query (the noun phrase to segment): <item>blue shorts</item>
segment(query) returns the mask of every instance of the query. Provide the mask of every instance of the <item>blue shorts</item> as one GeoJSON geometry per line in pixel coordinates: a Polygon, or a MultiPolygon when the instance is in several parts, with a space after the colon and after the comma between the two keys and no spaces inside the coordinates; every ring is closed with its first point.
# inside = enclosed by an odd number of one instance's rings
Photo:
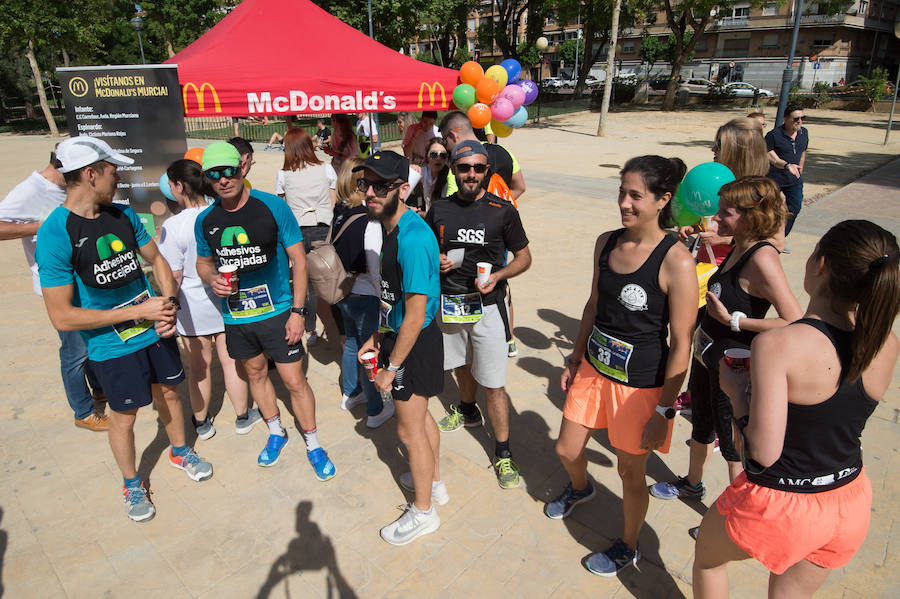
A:
{"type": "Polygon", "coordinates": [[[184,370],[175,338],[165,338],[147,347],[125,356],[97,362],[89,360],[89,364],[104,389],[109,407],[115,412],[125,412],[152,404],[152,384],[177,385],[185,379],[184,370]]]}

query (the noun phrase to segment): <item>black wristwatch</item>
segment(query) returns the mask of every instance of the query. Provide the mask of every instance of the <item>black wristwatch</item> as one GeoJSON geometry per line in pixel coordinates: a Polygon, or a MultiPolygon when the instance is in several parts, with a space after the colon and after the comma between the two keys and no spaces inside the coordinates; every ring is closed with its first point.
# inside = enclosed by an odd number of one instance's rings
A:
{"type": "Polygon", "coordinates": [[[308,312],[305,306],[303,307],[293,307],[291,308],[291,312],[299,315],[305,318],[307,316],[308,312]]]}
{"type": "Polygon", "coordinates": [[[657,405],[655,409],[656,412],[661,415],[668,420],[674,419],[676,415],[676,411],[674,407],[670,406],[665,406],[657,405]]]}

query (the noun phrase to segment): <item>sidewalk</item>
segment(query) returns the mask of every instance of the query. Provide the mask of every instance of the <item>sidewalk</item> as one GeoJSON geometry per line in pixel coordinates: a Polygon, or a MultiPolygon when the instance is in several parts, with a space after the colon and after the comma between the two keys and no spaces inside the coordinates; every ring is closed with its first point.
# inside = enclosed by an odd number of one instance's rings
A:
{"type": "MultiPolygon", "coordinates": [[[[442,528],[406,547],[390,547],[379,538],[378,529],[401,514],[395,507],[411,499],[395,481],[407,469],[393,421],[373,432],[366,428],[363,406],[350,413],[339,410],[338,344],[324,341],[313,347],[307,373],[317,397],[320,439],[336,464],[338,476],[325,484],[314,480],[299,433],[290,426],[291,440],[277,466],[265,470],[254,463],[267,435],[261,425],[242,438],[233,432],[233,411],[228,400],[214,402],[218,435],[195,446],[215,466],[214,478],[198,485],[165,464],[166,439],[151,409],[141,410],[136,426],[139,472],[151,481],[158,516],[144,525],[128,521],[120,500],[121,478],[104,436],[74,428],[58,375],[57,338],[32,287],[18,242],[0,243],[0,310],[4,315],[4,335],[0,336],[0,480],[0,584],[8,597],[160,597],[235,598],[258,597],[425,598],[430,597],[623,598],[660,599],[689,596],[694,543],[687,533],[727,483],[725,467],[716,456],[710,461],[707,500],[699,504],[652,500],[640,541],[644,560],[618,578],[604,579],[589,574],[579,563],[589,553],[604,549],[621,532],[621,489],[607,435],[598,432],[588,444],[589,471],[599,494],[563,521],[547,520],[541,509],[567,482],[554,450],[564,397],[558,384],[564,358],[570,352],[590,283],[591,251],[597,234],[619,226],[616,198],[618,168],[630,156],[648,152],[682,156],[689,166],[708,159],[711,133],[731,115],[671,115],[611,114],[611,137],[593,138],[597,115],[582,115],[515,132],[508,142],[522,164],[529,190],[520,205],[534,260],[533,269],[512,283],[519,357],[510,360],[507,389],[512,399],[511,446],[524,475],[521,489],[501,491],[491,468],[493,443],[487,427],[441,435],[441,470],[452,500],[439,510],[442,528]]],[[[872,521],[866,542],[849,566],[832,574],[816,597],[853,599],[893,597],[900,586],[900,565],[894,548],[900,540],[900,488],[897,452],[900,372],[863,434],[866,468],[875,488],[872,521]]],[[[895,159],[859,181],[828,194],[803,209],[782,263],[803,306],[802,275],[806,260],[825,228],[844,218],[869,218],[900,234],[900,160],[895,159]]],[[[854,123],[821,125],[819,153],[849,162],[827,180],[836,181],[854,168],[872,168],[900,152],[900,143],[883,149],[871,119],[854,123]]],[[[46,160],[47,139],[2,137],[0,143],[2,194],[46,160]]],[[[690,423],[678,418],[670,454],[651,457],[647,484],[685,473],[690,423]]],[[[755,561],[730,566],[732,598],[764,597],[768,573],[755,561]]],[[[258,152],[250,181],[269,192],[282,159],[281,152],[258,152]]],[[[448,376],[442,396],[429,402],[438,419],[459,394],[448,376]]],[[[214,372],[214,388],[221,399],[221,372],[214,372]]]]}

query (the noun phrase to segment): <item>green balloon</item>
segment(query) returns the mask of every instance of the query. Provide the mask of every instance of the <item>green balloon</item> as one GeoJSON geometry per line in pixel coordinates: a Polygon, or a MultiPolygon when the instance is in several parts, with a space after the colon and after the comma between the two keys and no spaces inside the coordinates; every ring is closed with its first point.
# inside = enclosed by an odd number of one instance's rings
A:
{"type": "Polygon", "coordinates": [[[457,108],[463,111],[466,111],[477,102],[475,88],[471,85],[464,83],[462,83],[455,88],[452,93],[452,99],[457,108]]]}
{"type": "Polygon", "coordinates": [[[683,202],[681,194],[681,187],[679,186],[675,196],[671,201],[672,219],[677,226],[691,226],[700,222],[701,217],[687,209],[683,202]]]}
{"type": "Polygon", "coordinates": [[[699,165],[688,171],[681,184],[680,189],[683,205],[692,212],[701,216],[713,216],[718,210],[718,191],[725,184],[735,180],[734,174],[724,165],[714,162],[708,162],[699,165]]]}

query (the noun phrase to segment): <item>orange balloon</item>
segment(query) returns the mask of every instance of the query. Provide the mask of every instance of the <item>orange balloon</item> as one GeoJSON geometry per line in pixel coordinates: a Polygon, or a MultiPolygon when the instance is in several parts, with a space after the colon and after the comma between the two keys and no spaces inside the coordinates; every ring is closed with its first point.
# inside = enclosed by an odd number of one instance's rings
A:
{"type": "Polygon", "coordinates": [[[478,82],[484,77],[484,71],[480,64],[474,61],[468,61],[461,66],[460,71],[460,78],[462,83],[466,83],[475,87],[478,82]]]}
{"type": "Polygon", "coordinates": [[[491,122],[492,115],[489,106],[483,103],[477,103],[470,107],[467,113],[473,127],[476,128],[482,128],[491,122]]]}
{"type": "Polygon", "coordinates": [[[185,159],[191,160],[199,164],[202,164],[202,158],[204,150],[202,147],[189,148],[184,155],[185,159]]]}
{"type": "Polygon", "coordinates": [[[488,105],[492,103],[497,96],[500,90],[498,83],[495,79],[484,77],[476,84],[476,96],[479,101],[480,102],[488,105]]]}

